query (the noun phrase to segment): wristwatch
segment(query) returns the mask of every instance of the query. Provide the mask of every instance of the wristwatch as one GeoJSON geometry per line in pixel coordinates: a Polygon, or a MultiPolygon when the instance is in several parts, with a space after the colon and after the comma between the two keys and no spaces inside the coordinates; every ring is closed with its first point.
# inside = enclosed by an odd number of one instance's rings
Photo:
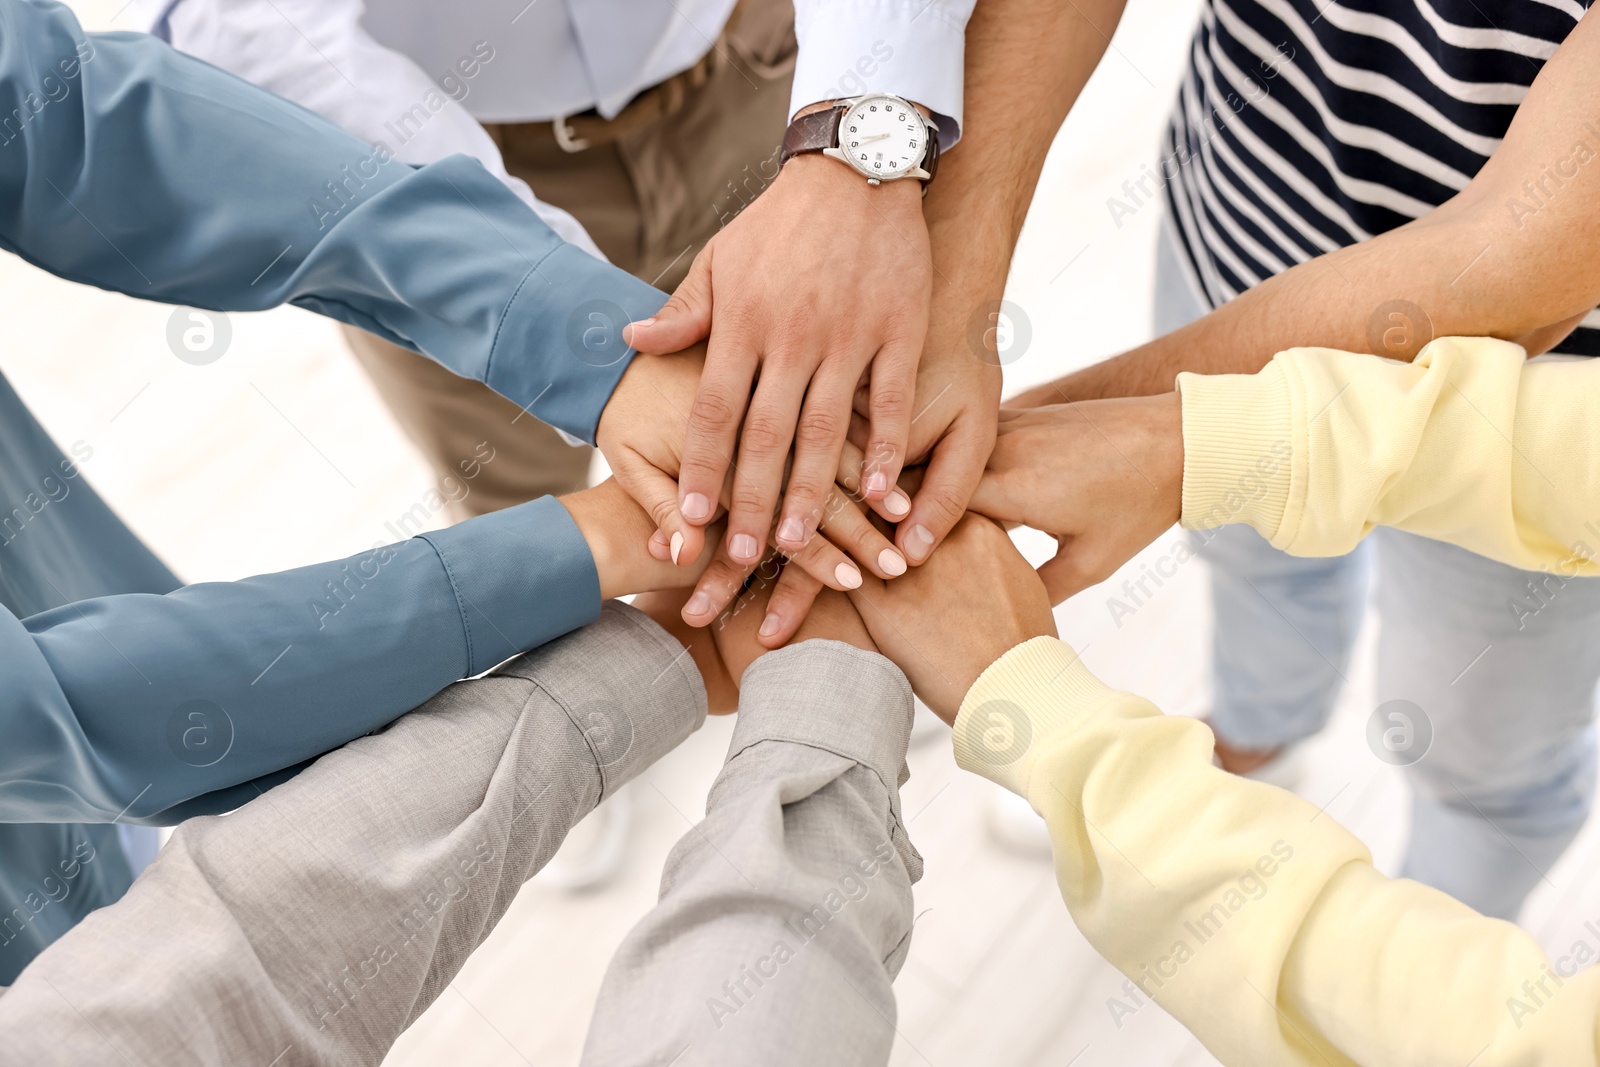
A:
{"type": "Polygon", "coordinates": [[[803,153],[818,152],[844,162],[866,177],[869,185],[906,178],[919,178],[926,186],[935,174],[939,152],[938,127],[913,105],[896,95],[870,93],[794,119],[786,132],[781,151],[781,163],[803,153]]]}

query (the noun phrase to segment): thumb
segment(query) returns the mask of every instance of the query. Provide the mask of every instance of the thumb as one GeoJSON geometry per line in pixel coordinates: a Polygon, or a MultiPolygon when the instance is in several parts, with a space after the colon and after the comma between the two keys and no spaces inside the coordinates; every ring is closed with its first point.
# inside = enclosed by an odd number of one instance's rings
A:
{"type": "Polygon", "coordinates": [[[693,261],[687,275],[663,307],[653,316],[630,324],[624,328],[624,339],[627,344],[644,354],[663,355],[675,353],[706,339],[709,335],[712,305],[711,268],[712,245],[708,244],[693,261]]]}

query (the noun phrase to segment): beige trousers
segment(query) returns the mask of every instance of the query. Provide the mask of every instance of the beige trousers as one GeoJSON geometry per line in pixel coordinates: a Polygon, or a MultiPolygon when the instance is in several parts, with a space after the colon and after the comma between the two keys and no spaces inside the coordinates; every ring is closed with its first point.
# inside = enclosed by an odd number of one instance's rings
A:
{"type": "MultiPolygon", "coordinates": [[[[526,181],[538,197],[573,214],[613,264],[668,292],[681,281],[699,248],[777,175],[779,145],[786,125],[795,47],[792,4],[784,0],[744,0],[714,47],[701,83],[675,94],[667,113],[642,126],[619,115],[615,139],[591,136],[596,122],[583,123],[590,147],[570,154],[557,143],[550,123],[497,124],[486,127],[499,146],[508,172],[526,181]]],[[[478,382],[457,376],[432,361],[356,329],[345,327],[346,341],[405,430],[440,474],[454,474],[484,440],[494,447],[497,462],[483,466],[473,492],[460,503],[455,519],[493,511],[543,495],[570,492],[586,484],[592,448],[568,446],[554,431],[478,382]]]]}

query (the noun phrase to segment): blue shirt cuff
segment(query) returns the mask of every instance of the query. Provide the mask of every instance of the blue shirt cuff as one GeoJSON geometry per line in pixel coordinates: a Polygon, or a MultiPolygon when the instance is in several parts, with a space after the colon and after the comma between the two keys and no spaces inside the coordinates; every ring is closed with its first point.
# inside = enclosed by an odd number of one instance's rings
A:
{"type": "Polygon", "coordinates": [[[655,314],[667,300],[664,293],[564,242],[533,266],[513,294],[494,341],[485,381],[491,388],[523,405],[525,410],[542,421],[588,443],[594,443],[599,417],[635,353],[621,338],[625,324],[655,314]],[[537,342],[545,353],[538,361],[519,357],[519,348],[537,342]]]}
{"type": "Polygon", "coordinates": [[[468,661],[464,676],[480,675],[506,659],[595,621],[601,606],[599,577],[588,545],[565,507],[555,497],[545,497],[422,536],[438,552],[458,602],[465,634],[468,661]]]}

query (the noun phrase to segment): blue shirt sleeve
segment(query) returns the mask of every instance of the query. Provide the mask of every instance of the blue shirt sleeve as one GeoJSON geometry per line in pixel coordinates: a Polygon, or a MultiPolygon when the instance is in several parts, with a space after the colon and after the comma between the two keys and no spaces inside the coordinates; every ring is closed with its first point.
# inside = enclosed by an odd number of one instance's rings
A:
{"type": "Polygon", "coordinates": [[[596,619],[600,605],[598,577],[585,541],[559,500],[546,498],[341,560],[235,582],[192,585],[164,595],[127,594],[80,601],[22,619],[0,611],[0,737],[5,738],[0,769],[0,822],[164,822],[233,807],[311,757],[388,723],[455,680],[476,673],[596,619]]]}
{"type": "MultiPolygon", "coordinates": [[[[0,246],[66,278],[146,298],[220,310],[265,308],[288,301],[369,329],[496,388],[539,418],[588,440],[628,359],[616,328],[659,307],[661,293],[566,245],[476,163],[458,157],[421,169],[407,168],[308,112],[138,34],[84,35],[67,9],[48,0],[3,0],[0,4],[0,246]]],[[[343,560],[237,582],[83,599],[24,618],[0,613],[0,822],[162,822],[233,806],[323,751],[391,721],[448,684],[594,619],[599,607],[599,581],[582,536],[559,501],[545,499],[343,560]]]]}
{"type": "Polygon", "coordinates": [[[619,336],[623,323],[659,310],[665,294],[567,244],[477,162],[458,156],[418,169],[392,159],[386,147],[365,145],[318,116],[174,50],[147,34],[84,34],[68,9],[50,0],[9,0],[0,6],[0,245],[58,276],[152,300],[220,310],[257,310],[288,302],[346,322],[434,358],[458,374],[485,382],[543,421],[592,443],[599,415],[632,355],[619,336]]]}

